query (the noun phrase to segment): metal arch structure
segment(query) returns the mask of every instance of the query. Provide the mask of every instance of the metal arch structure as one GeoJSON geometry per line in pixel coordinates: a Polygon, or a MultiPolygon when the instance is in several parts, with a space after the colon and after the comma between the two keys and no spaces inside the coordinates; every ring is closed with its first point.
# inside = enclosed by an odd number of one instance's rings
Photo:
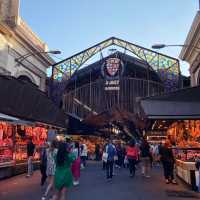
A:
{"type": "Polygon", "coordinates": [[[173,58],[169,56],[151,50],[134,44],[129,42],[115,37],[112,37],[99,43],[89,48],[59,62],[53,65],[52,70],[52,79],[58,82],[65,82],[70,79],[81,66],[92,57],[96,54],[100,52],[104,49],[110,46],[115,45],[129,51],[142,60],[144,60],[151,68],[157,72],[164,84],[167,92],[168,91],[174,90],[178,89],[180,82],[179,80],[180,76],[180,67],[178,59],[173,58]]]}

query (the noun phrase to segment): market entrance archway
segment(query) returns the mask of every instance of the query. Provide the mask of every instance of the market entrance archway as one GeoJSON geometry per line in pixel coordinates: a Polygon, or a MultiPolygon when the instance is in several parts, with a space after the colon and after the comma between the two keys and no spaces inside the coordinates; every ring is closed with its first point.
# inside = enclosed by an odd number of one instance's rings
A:
{"type": "Polygon", "coordinates": [[[63,109],[68,113],[69,113],[86,123],[96,127],[100,130],[106,129],[106,127],[121,126],[123,127],[123,131],[130,135],[138,128],[140,119],[138,117],[138,100],[142,97],[154,95],[158,95],[166,91],[178,89],[179,85],[179,76],[180,72],[178,60],[131,43],[114,37],[112,37],[58,63],[53,66],[52,77],[53,80],[51,96],[57,104],[62,100],[63,109]],[[114,51],[104,58],[103,54],[103,50],[113,45],[121,48],[114,51]],[[100,60],[84,67],[83,66],[89,59],[98,53],[100,53],[100,60]],[[97,123],[100,119],[101,123],[97,123]],[[128,53],[127,51],[131,52],[132,54],[128,53]]]}

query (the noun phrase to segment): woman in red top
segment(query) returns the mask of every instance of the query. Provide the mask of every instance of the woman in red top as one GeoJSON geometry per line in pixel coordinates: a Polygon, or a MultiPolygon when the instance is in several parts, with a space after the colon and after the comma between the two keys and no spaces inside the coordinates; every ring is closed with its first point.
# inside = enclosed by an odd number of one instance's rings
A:
{"type": "Polygon", "coordinates": [[[135,142],[136,141],[132,140],[127,148],[127,156],[129,163],[130,177],[134,177],[135,175],[135,168],[136,162],[138,159],[138,150],[136,146],[135,147],[135,142]]]}

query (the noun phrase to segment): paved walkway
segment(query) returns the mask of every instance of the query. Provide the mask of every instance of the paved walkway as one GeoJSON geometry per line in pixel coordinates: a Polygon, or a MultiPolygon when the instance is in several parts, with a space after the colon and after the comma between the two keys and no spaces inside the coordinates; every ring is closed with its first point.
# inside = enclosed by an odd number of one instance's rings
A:
{"type": "MultiPolygon", "coordinates": [[[[120,170],[115,170],[116,175],[111,183],[105,180],[105,172],[101,170],[101,166],[95,163],[91,163],[82,173],[81,180],[81,185],[77,187],[72,188],[69,192],[68,197],[69,200],[131,200],[172,200],[194,200],[194,198],[185,198],[171,197],[167,195],[166,190],[184,191],[182,190],[189,191],[187,187],[186,189],[180,182],[178,186],[164,184],[162,176],[160,169],[154,169],[152,173],[152,178],[148,179],[141,177],[138,170],[135,178],[129,178],[128,171],[124,169],[120,170]]],[[[40,177],[39,172],[36,172],[32,178],[28,179],[23,175],[11,178],[6,180],[0,181],[0,200],[40,200],[41,196],[42,190],[39,184],[40,177]]]]}

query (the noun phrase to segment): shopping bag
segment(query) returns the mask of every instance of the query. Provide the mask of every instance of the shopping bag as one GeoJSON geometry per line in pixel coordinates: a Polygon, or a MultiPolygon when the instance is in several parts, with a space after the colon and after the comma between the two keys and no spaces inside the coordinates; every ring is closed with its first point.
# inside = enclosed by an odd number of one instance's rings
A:
{"type": "Polygon", "coordinates": [[[118,156],[114,156],[114,161],[117,161],[118,160],[118,156]]]}
{"type": "Polygon", "coordinates": [[[108,157],[108,153],[104,152],[102,156],[102,161],[107,162],[108,157]]]}

